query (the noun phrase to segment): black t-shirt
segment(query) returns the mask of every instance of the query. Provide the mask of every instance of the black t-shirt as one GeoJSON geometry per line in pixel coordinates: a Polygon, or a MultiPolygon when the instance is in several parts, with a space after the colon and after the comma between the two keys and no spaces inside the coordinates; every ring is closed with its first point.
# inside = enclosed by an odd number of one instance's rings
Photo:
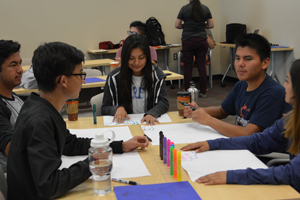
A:
{"type": "Polygon", "coordinates": [[[200,22],[197,21],[193,19],[191,15],[192,11],[192,2],[190,2],[190,3],[182,7],[177,17],[179,19],[184,21],[184,25],[182,35],[182,41],[192,37],[200,37],[207,38],[207,36],[205,28],[205,23],[208,19],[212,19],[212,16],[210,11],[208,7],[202,4],[201,3],[202,13],[202,18],[200,22]]]}

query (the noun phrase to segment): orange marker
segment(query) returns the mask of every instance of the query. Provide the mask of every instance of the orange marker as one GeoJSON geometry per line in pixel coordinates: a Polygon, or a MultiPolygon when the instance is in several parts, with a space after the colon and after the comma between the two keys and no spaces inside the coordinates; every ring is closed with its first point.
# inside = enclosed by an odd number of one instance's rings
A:
{"type": "Polygon", "coordinates": [[[177,153],[177,181],[182,181],[181,168],[181,153],[179,150],[177,153]]]}
{"type": "Polygon", "coordinates": [[[177,150],[175,149],[173,149],[173,164],[174,162],[173,167],[173,177],[176,178],[177,178],[177,150]]]}

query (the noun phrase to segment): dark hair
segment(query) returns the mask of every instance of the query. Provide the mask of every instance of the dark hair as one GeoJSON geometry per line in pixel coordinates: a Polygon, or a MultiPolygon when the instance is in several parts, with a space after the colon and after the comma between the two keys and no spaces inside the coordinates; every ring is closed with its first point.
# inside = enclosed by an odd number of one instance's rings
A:
{"type": "Polygon", "coordinates": [[[191,17],[196,21],[200,22],[202,18],[203,13],[200,0],[193,0],[191,1],[192,7],[191,17]]]}
{"type": "Polygon", "coordinates": [[[285,127],[285,137],[289,139],[291,139],[291,144],[288,150],[288,152],[294,155],[298,155],[300,151],[300,125],[299,121],[300,117],[300,78],[299,80],[300,72],[300,59],[294,61],[291,68],[289,73],[291,81],[294,98],[294,105],[293,109],[291,113],[286,116],[289,117],[285,119],[287,119],[285,127]]]}
{"type": "Polygon", "coordinates": [[[133,113],[131,83],[132,85],[132,70],[128,67],[128,63],[132,50],[136,48],[140,48],[145,53],[146,57],[146,65],[142,70],[143,74],[143,78],[142,83],[144,85],[147,92],[147,110],[150,110],[153,106],[153,98],[154,98],[152,74],[152,66],[149,45],[147,40],[144,36],[137,34],[131,35],[127,37],[123,45],[121,56],[121,67],[120,72],[117,76],[117,80],[119,99],[118,97],[119,105],[124,105],[126,112],[129,113],[133,113]]]}
{"type": "Polygon", "coordinates": [[[52,92],[56,87],[56,78],[60,75],[67,74],[71,74],[75,70],[76,66],[84,61],[84,56],[83,52],[70,45],[60,42],[52,42],[50,43],[45,43],[39,46],[34,52],[32,60],[33,69],[35,78],[36,78],[39,90],[46,92],[52,92]]]}
{"type": "Polygon", "coordinates": [[[20,51],[20,49],[21,45],[17,42],[13,42],[12,40],[0,40],[0,73],[2,70],[2,65],[8,57],[12,54],[20,51]]]}
{"type": "Polygon", "coordinates": [[[252,33],[250,33],[245,35],[237,37],[234,41],[235,43],[236,49],[236,51],[239,46],[243,47],[247,47],[246,46],[256,50],[256,52],[259,56],[262,63],[263,59],[270,58],[271,47],[267,39],[262,36],[258,34],[252,33]]]}
{"type": "Polygon", "coordinates": [[[147,28],[146,24],[140,21],[134,21],[132,22],[131,23],[129,27],[131,27],[129,28],[133,27],[137,28],[140,34],[144,36],[146,36],[147,28]]]}

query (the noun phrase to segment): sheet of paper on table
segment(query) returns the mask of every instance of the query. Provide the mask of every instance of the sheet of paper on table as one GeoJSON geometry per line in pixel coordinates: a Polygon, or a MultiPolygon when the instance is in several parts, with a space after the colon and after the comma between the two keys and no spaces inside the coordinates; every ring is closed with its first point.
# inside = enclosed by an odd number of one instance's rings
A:
{"type": "MultiPolygon", "coordinates": [[[[122,125],[126,125],[141,124],[141,120],[144,116],[144,114],[129,114],[127,115],[131,118],[129,119],[125,119],[123,123],[119,124],[113,121],[114,116],[103,116],[104,126],[111,126],[122,125]]],[[[172,121],[168,115],[167,113],[164,114],[160,116],[162,117],[158,117],[157,120],[161,123],[163,123],[172,122],[172,121]]],[[[142,124],[146,124],[145,122],[142,124]]]]}
{"type": "MultiPolygon", "coordinates": [[[[149,172],[142,160],[137,151],[127,152],[129,153],[117,154],[113,154],[113,161],[112,178],[130,178],[137,177],[150,176],[149,172]]],[[[112,130],[114,131],[116,136],[115,140],[121,140],[126,141],[132,138],[132,135],[129,128],[127,126],[123,127],[112,127],[108,128],[88,129],[72,129],[69,131],[73,134],[77,135],[77,137],[81,137],[94,138],[95,134],[107,130],[112,130]]],[[[86,159],[87,155],[85,156],[71,156],[73,157],[66,156],[62,156],[62,163],[59,169],[66,168],[79,161],[86,159]]],[[[107,131],[106,132],[104,137],[111,138],[111,132],[107,131]]]]}
{"type": "Polygon", "coordinates": [[[166,138],[171,140],[175,144],[190,143],[198,141],[202,141],[214,139],[219,138],[228,138],[215,130],[208,126],[205,126],[195,122],[196,123],[191,123],[169,124],[164,125],[146,126],[141,126],[145,134],[152,139],[152,145],[159,145],[159,133],[161,130],[166,138]]]}
{"type": "Polygon", "coordinates": [[[265,164],[258,159],[254,154],[247,150],[215,150],[199,153],[192,152],[190,151],[186,152],[182,152],[181,156],[182,158],[182,167],[188,172],[189,176],[194,183],[196,179],[214,172],[223,171],[240,169],[253,168],[251,169],[265,168],[263,169],[269,168],[265,164]]]}

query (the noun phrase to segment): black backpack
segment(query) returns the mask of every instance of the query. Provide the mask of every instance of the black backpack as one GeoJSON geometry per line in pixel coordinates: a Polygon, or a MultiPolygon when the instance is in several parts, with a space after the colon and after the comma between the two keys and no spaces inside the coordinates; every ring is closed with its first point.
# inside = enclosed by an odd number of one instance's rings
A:
{"type": "Polygon", "coordinates": [[[234,39],[239,36],[245,35],[246,33],[246,25],[244,24],[234,23],[230,23],[232,24],[227,24],[226,27],[226,43],[234,43],[234,39]]]}
{"type": "Polygon", "coordinates": [[[166,43],[164,37],[165,39],[164,33],[162,31],[161,25],[155,17],[151,17],[146,21],[147,31],[147,38],[150,46],[154,46],[165,45],[166,43]]]}

